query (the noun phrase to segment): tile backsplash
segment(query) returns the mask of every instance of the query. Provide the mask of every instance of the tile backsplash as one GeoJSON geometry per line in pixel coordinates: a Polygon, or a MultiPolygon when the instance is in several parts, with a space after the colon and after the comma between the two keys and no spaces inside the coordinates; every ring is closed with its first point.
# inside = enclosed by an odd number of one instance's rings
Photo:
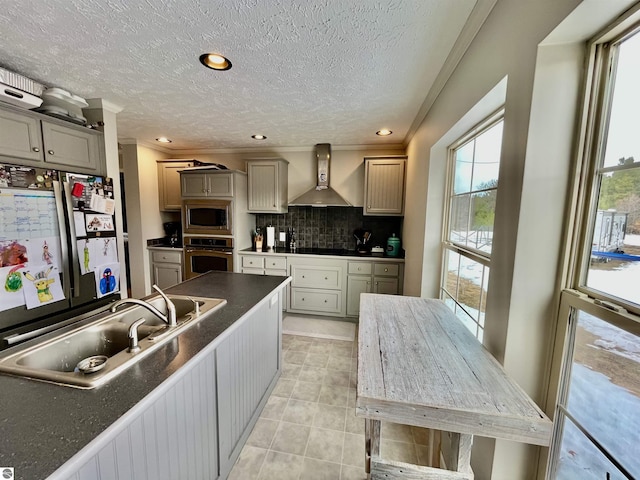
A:
{"type": "Polygon", "coordinates": [[[402,222],[402,217],[363,216],[363,207],[296,207],[290,206],[287,214],[256,214],[256,226],[264,230],[268,226],[274,226],[276,234],[276,246],[283,246],[278,240],[280,232],[288,232],[290,228],[294,228],[298,248],[330,248],[354,250],[356,245],[353,234],[355,229],[360,228],[371,231],[372,235],[369,243],[373,246],[379,245],[384,247],[388,238],[393,233],[400,237],[402,222]]]}

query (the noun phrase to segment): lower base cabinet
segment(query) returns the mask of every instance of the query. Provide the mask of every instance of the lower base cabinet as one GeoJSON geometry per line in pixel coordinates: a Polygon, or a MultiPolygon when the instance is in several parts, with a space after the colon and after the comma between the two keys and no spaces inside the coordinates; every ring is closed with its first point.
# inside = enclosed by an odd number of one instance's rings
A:
{"type": "Polygon", "coordinates": [[[226,479],[278,379],[281,366],[281,295],[275,293],[261,302],[253,312],[218,345],[202,352],[196,362],[190,362],[164,382],[96,439],[50,476],[49,480],[143,479],[168,480],[203,478],[214,480],[226,479]]]}
{"type": "Polygon", "coordinates": [[[349,262],[348,266],[347,287],[347,301],[346,312],[347,316],[359,316],[360,296],[363,293],[371,293],[397,295],[402,293],[401,289],[404,265],[402,263],[384,262],[369,262],[360,261],[356,262],[349,262]]]}
{"type": "Polygon", "coordinates": [[[157,285],[162,289],[175,285],[183,281],[183,268],[182,270],[183,255],[181,249],[153,249],[151,252],[152,283],[157,285]]]}

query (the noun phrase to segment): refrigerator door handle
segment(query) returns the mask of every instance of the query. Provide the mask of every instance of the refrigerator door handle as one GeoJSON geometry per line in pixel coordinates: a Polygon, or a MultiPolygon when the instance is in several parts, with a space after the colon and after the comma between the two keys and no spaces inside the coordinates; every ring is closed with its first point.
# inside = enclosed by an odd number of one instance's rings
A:
{"type": "Polygon", "coordinates": [[[53,181],[53,188],[56,206],[56,212],[58,223],[60,226],[60,232],[61,250],[63,277],[65,279],[63,291],[66,299],[70,297],[72,290],[71,286],[74,280],[70,274],[69,253],[69,233],[66,226],[67,224],[63,201],[63,195],[61,189],[60,181],[53,181]]]}
{"type": "Polygon", "coordinates": [[[80,269],[76,231],[75,226],[74,211],[73,207],[71,186],[69,182],[62,182],[64,192],[64,199],[67,215],[67,223],[69,230],[70,241],[69,242],[71,253],[71,266],[73,270],[73,291],[72,293],[74,298],[80,297],[80,269]]]}

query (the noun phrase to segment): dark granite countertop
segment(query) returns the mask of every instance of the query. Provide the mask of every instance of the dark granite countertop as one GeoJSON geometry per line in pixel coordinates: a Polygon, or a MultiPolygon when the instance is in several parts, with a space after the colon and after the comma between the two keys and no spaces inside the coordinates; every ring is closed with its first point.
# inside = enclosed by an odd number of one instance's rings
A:
{"type": "MultiPolygon", "coordinates": [[[[168,293],[227,299],[227,304],[208,318],[196,324],[107,383],[91,390],[85,390],[0,374],[0,466],[15,467],[15,479],[34,480],[46,478],[129,410],[257,304],[286,281],[285,277],[247,275],[223,272],[211,272],[167,289],[168,293]]],[[[10,353],[12,348],[2,353],[10,353]]]]}

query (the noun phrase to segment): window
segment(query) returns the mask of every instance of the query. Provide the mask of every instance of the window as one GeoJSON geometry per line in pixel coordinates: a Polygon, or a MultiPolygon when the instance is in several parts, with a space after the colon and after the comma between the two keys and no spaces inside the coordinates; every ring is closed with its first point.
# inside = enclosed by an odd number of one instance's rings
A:
{"type": "Polygon", "coordinates": [[[503,112],[499,111],[455,143],[449,149],[449,173],[450,182],[448,190],[445,215],[446,221],[443,246],[443,278],[441,284],[441,297],[476,337],[482,341],[492,245],[499,166],[502,138],[503,112]]]}
{"type": "Polygon", "coordinates": [[[582,137],[584,178],[577,202],[579,211],[575,245],[581,245],[573,254],[573,276],[562,295],[559,319],[568,325],[562,345],[562,371],[556,405],[555,428],[547,477],[557,479],[625,479],[640,478],[640,458],[637,454],[640,436],[640,288],[640,148],[636,117],[640,107],[640,24],[615,37],[594,41],[593,73],[588,84],[589,111],[584,114],[588,120],[582,137]]]}

